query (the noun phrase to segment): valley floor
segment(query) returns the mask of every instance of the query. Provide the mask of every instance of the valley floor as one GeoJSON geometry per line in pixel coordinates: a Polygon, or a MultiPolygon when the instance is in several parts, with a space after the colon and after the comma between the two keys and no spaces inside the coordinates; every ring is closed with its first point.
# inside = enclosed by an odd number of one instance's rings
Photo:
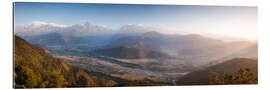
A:
{"type": "MultiPolygon", "coordinates": [[[[175,85],[175,81],[182,76],[183,76],[189,73],[188,71],[184,72],[174,72],[170,71],[168,67],[165,68],[169,70],[165,70],[162,71],[152,70],[146,66],[147,63],[151,61],[151,59],[142,59],[134,60],[122,59],[110,58],[112,57],[99,56],[94,58],[92,57],[88,57],[70,56],[55,56],[62,59],[66,62],[74,66],[82,68],[91,72],[98,72],[103,73],[110,76],[132,81],[135,80],[150,80],[153,82],[170,83],[171,85],[175,85]]],[[[162,68],[162,66],[158,67],[155,68],[162,68]]]]}

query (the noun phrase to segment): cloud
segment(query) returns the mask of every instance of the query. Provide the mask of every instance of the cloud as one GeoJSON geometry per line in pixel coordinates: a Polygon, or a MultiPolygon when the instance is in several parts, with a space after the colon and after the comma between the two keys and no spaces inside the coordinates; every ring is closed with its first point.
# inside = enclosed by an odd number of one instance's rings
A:
{"type": "Polygon", "coordinates": [[[31,25],[39,27],[39,26],[46,25],[56,27],[68,27],[68,25],[61,24],[51,23],[46,22],[42,21],[33,21],[31,25]]]}

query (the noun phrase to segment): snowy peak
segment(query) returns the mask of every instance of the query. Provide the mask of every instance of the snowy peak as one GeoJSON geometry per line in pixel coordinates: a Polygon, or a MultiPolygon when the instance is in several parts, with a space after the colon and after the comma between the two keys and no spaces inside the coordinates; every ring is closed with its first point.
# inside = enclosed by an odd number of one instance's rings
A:
{"type": "Polygon", "coordinates": [[[86,22],[82,24],[78,24],[71,26],[60,24],[53,23],[49,23],[41,21],[35,21],[30,24],[28,24],[20,26],[15,27],[15,33],[20,36],[35,35],[48,34],[46,33],[56,32],[68,35],[83,36],[91,34],[104,33],[108,31],[109,30],[102,26],[90,24],[89,22],[86,22]]]}
{"type": "Polygon", "coordinates": [[[65,28],[69,26],[66,25],[53,23],[49,23],[40,21],[34,21],[30,24],[28,24],[20,26],[15,27],[15,32],[16,34],[21,36],[28,35],[37,35],[44,34],[52,32],[56,32],[56,31],[65,29],[65,28]]]}
{"type": "MultiPolygon", "coordinates": [[[[36,27],[36,28],[44,26],[53,27],[60,27],[61,28],[68,27],[68,26],[63,24],[49,23],[41,21],[33,21],[32,24],[28,25],[28,26],[32,27],[36,27]]],[[[26,24],[26,26],[27,26],[27,25],[26,24]]]]}
{"type": "Polygon", "coordinates": [[[97,25],[90,24],[89,22],[86,22],[82,24],[77,24],[71,27],[72,28],[76,30],[85,31],[98,32],[103,32],[107,30],[105,27],[97,25]]]}
{"type": "Polygon", "coordinates": [[[153,31],[150,27],[146,27],[141,24],[128,24],[126,25],[125,25],[118,29],[120,32],[125,33],[142,33],[146,32],[153,31]]]}

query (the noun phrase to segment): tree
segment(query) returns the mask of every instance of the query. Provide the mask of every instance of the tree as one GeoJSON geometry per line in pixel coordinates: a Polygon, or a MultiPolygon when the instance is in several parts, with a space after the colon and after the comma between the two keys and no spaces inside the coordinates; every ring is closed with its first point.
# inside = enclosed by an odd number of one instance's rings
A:
{"type": "Polygon", "coordinates": [[[210,84],[218,85],[227,84],[257,84],[258,82],[257,74],[254,72],[250,70],[252,69],[246,68],[240,68],[237,73],[227,72],[223,73],[222,77],[219,77],[219,74],[215,72],[212,72],[210,75],[210,84]]]}
{"type": "Polygon", "coordinates": [[[61,75],[61,73],[54,71],[50,78],[49,77],[49,82],[50,82],[48,86],[49,87],[56,87],[57,88],[66,87],[66,86],[68,83],[64,77],[65,76],[61,75]]]}
{"type": "Polygon", "coordinates": [[[219,80],[219,74],[215,72],[211,72],[211,77],[209,78],[211,82],[209,83],[212,84],[222,84],[222,82],[223,81],[219,80]]]}

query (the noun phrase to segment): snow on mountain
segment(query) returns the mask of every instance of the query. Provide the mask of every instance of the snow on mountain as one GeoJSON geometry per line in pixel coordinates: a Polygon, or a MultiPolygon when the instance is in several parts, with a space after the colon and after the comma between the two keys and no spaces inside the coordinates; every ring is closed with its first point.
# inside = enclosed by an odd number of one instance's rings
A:
{"type": "Polygon", "coordinates": [[[37,35],[44,34],[52,32],[56,32],[57,31],[62,30],[68,27],[67,25],[53,23],[49,23],[40,21],[35,21],[30,24],[22,25],[24,26],[19,26],[15,27],[15,32],[16,34],[24,36],[25,35],[37,35]]]}
{"type": "Polygon", "coordinates": [[[141,24],[129,24],[125,25],[119,28],[118,31],[121,33],[142,33],[146,32],[153,31],[153,29],[148,27],[146,27],[141,24]]]}
{"type": "Polygon", "coordinates": [[[24,26],[19,26],[15,27],[15,34],[22,36],[37,35],[45,34],[49,33],[56,32],[67,35],[79,36],[83,36],[88,35],[100,33],[106,33],[109,29],[104,28],[106,27],[91,24],[87,22],[86,22],[82,24],[78,24],[71,26],[64,25],[62,24],[50,23],[39,21],[35,21],[30,24],[22,25],[24,26]]]}
{"type": "Polygon", "coordinates": [[[88,22],[86,22],[82,24],[77,24],[72,26],[67,29],[70,30],[71,30],[71,34],[74,36],[85,36],[90,35],[105,34],[107,33],[112,30],[106,28],[103,26],[95,25],[88,22]]]}
{"type": "Polygon", "coordinates": [[[117,29],[113,30],[109,28],[107,28],[103,25],[97,25],[86,22],[85,23],[72,25],[70,26],[62,24],[51,23],[40,21],[34,21],[30,24],[28,24],[20,26],[16,26],[15,29],[15,34],[21,36],[29,36],[46,34],[55,32],[66,36],[70,36],[81,37],[86,36],[105,35],[115,35],[120,37],[125,36],[132,36],[141,35],[144,33],[149,32],[153,32],[153,31],[165,34],[186,34],[188,33],[180,32],[171,32],[171,31],[160,26],[150,26],[152,27],[141,25],[143,24],[130,24],[124,25],[121,27],[117,29]]]}

